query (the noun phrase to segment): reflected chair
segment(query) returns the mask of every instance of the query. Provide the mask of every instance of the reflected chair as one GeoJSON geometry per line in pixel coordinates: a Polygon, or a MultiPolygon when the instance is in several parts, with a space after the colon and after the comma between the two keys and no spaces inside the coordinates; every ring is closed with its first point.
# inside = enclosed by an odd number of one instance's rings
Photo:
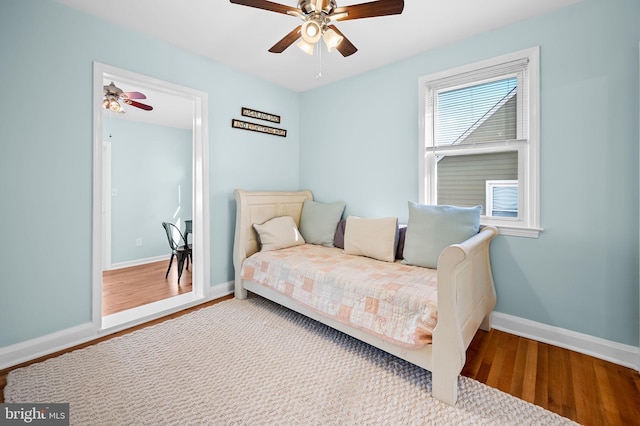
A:
{"type": "Polygon", "coordinates": [[[186,220],[184,221],[185,225],[185,229],[184,234],[185,243],[189,245],[190,249],[192,246],[192,245],[193,244],[189,243],[189,234],[192,234],[192,220],[186,220]]]}
{"type": "Polygon", "coordinates": [[[186,260],[186,268],[188,271],[189,262],[191,255],[191,248],[186,242],[178,227],[171,223],[166,222],[162,222],[162,225],[165,230],[170,248],[172,253],[168,268],[165,277],[167,278],[171,268],[174,257],[177,259],[178,265],[178,284],[179,286],[185,260],[186,260]]]}

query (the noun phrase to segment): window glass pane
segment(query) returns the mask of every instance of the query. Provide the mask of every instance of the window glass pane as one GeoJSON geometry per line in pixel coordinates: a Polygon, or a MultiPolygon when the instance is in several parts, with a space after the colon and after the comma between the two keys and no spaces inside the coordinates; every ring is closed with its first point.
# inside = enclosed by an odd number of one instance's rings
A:
{"type": "Polygon", "coordinates": [[[491,82],[448,91],[442,91],[437,94],[436,132],[435,137],[436,146],[447,146],[461,144],[468,144],[517,139],[517,78],[514,77],[491,82]]]}
{"type": "Polygon", "coordinates": [[[437,198],[437,204],[442,205],[470,206],[482,205],[482,215],[486,215],[486,180],[518,180],[518,156],[517,151],[499,152],[500,153],[438,156],[436,160],[437,198]]]}
{"type": "Polygon", "coordinates": [[[491,216],[508,217],[517,217],[518,213],[518,189],[516,185],[512,186],[495,186],[491,188],[493,195],[492,199],[493,203],[491,214],[491,216]]]}

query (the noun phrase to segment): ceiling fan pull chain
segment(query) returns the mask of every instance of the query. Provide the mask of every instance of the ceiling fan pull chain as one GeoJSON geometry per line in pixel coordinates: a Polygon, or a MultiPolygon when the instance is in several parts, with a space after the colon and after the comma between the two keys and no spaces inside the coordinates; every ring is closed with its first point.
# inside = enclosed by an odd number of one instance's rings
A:
{"type": "Polygon", "coordinates": [[[316,53],[316,69],[317,67],[316,79],[318,79],[322,78],[322,46],[317,46],[316,53]]]}

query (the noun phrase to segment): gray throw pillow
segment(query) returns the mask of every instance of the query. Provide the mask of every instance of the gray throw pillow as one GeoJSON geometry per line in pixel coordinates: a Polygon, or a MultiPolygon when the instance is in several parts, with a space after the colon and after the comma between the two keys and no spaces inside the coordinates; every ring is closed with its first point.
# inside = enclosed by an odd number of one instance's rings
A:
{"type": "Polygon", "coordinates": [[[341,202],[323,203],[309,200],[305,200],[302,209],[299,229],[306,243],[333,247],[334,237],[337,226],[342,217],[346,204],[341,202]]]}

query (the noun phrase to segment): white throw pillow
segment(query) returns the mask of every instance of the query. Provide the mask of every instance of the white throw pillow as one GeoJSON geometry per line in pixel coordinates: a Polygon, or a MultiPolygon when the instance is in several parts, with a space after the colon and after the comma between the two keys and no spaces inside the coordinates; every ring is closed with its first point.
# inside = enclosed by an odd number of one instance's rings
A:
{"type": "Polygon", "coordinates": [[[381,218],[361,218],[354,216],[349,216],[346,221],[344,240],[344,249],[346,254],[359,255],[369,257],[382,261],[393,262],[395,259],[395,254],[398,230],[397,219],[393,217],[381,218]]]}
{"type": "Polygon", "coordinates": [[[261,224],[253,224],[253,228],[256,230],[261,247],[261,251],[269,251],[306,244],[296,225],[294,219],[290,216],[282,216],[273,218],[261,224]]]}

